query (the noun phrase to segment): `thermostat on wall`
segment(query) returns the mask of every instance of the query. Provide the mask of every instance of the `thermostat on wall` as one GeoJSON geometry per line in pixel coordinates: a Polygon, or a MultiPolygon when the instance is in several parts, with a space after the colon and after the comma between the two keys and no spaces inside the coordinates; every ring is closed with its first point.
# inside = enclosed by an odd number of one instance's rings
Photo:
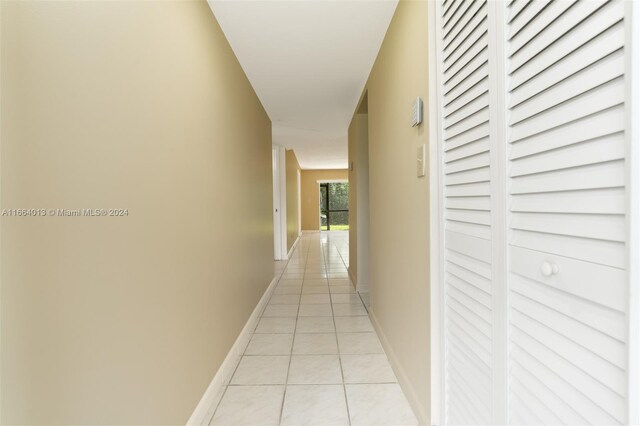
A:
{"type": "Polygon", "coordinates": [[[412,127],[414,127],[422,123],[423,117],[423,103],[421,98],[417,97],[414,102],[413,104],[412,115],[412,127]]]}

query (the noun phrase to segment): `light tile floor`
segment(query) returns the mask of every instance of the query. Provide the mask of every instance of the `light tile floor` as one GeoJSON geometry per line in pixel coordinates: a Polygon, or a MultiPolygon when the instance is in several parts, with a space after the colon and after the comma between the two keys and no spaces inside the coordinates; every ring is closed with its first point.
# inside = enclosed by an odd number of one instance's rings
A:
{"type": "Polygon", "coordinates": [[[347,272],[348,256],[348,232],[335,231],[304,235],[288,263],[276,262],[276,272],[283,272],[279,281],[212,419],[211,425],[323,425],[416,425],[417,421],[399,385],[371,323],[361,297],[352,289],[347,272]]]}

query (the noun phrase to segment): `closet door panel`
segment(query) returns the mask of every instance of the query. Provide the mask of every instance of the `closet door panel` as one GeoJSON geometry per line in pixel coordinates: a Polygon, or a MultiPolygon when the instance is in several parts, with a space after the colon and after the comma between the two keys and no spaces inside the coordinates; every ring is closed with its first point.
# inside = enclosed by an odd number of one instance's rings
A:
{"type": "Polygon", "coordinates": [[[626,396],[628,283],[625,247],[627,243],[625,133],[627,75],[625,67],[625,6],[623,1],[602,1],[555,2],[543,5],[531,0],[517,10],[510,6],[508,29],[508,68],[506,121],[508,126],[509,220],[509,381],[509,416],[512,423],[567,423],[620,424],[626,422],[627,408],[626,396]],[[526,399],[536,400],[537,410],[524,407],[526,399]]]}
{"type": "Polygon", "coordinates": [[[493,319],[494,287],[492,277],[492,210],[491,195],[493,186],[491,173],[492,149],[495,142],[491,137],[491,102],[489,86],[490,59],[489,52],[491,32],[488,23],[488,3],[484,0],[463,0],[460,4],[444,5],[439,28],[441,52],[440,57],[442,100],[442,177],[444,185],[444,322],[445,360],[444,383],[445,418],[447,424],[488,424],[493,422],[493,364],[494,330],[493,319]]]}

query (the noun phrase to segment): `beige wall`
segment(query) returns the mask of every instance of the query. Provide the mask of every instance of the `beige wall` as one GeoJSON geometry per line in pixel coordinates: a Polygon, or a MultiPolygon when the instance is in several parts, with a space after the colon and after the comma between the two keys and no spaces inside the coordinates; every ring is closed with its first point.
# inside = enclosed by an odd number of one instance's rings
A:
{"type": "Polygon", "coordinates": [[[289,251],[292,248],[299,235],[299,200],[298,177],[298,172],[301,170],[295,154],[294,150],[287,150],[286,153],[286,209],[287,217],[287,246],[289,251]]]}
{"type": "Polygon", "coordinates": [[[405,391],[423,424],[429,424],[430,377],[429,240],[428,178],[417,178],[416,173],[416,152],[419,145],[427,143],[428,130],[425,123],[415,128],[410,126],[411,106],[416,96],[421,96],[427,106],[428,66],[427,2],[400,0],[367,84],[369,129],[371,298],[372,316],[405,391]]]}
{"type": "Polygon", "coordinates": [[[273,276],[271,145],[271,124],[213,16],[206,2],[2,2],[1,208],[127,208],[127,217],[2,217],[1,297],[2,323],[1,423],[6,424],[185,424],[273,276]]]}
{"type": "Polygon", "coordinates": [[[318,181],[335,180],[348,180],[348,170],[302,170],[302,186],[301,190],[302,206],[302,230],[318,231],[320,218],[319,211],[319,186],[318,181]]]}

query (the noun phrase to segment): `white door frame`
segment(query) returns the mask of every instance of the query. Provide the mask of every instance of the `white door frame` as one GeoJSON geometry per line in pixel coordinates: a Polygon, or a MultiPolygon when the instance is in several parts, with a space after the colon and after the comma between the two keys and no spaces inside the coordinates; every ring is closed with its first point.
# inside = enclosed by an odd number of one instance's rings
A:
{"type": "Polygon", "coordinates": [[[431,322],[430,335],[431,403],[431,425],[445,425],[444,397],[445,393],[444,380],[444,356],[445,346],[443,317],[444,319],[444,280],[443,269],[440,264],[443,258],[444,240],[443,214],[441,166],[440,161],[441,156],[439,140],[442,134],[442,123],[439,119],[442,106],[440,96],[440,54],[441,42],[438,36],[439,15],[441,11],[441,3],[437,1],[428,1],[428,69],[429,105],[428,109],[429,153],[430,206],[429,211],[430,239],[429,244],[430,262],[430,318],[431,322]]]}
{"type": "Polygon", "coordinates": [[[625,134],[626,140],[627,160],[629,164],[625,183],[628,191],[627,219],[628,241],[628,267],[629,293],[628,318],[629,323],[628,336],[628,363],[627,370],[629,375],[628,386],[628,413],[627,424],[640,424],[640,268],[640,125],[638,121],[640,117],[640,44],[640,8],[636,2],[626,2],[625,19],[630,19],[630,23],[626,25],[625,45],[626,57],[626,70],[629,71],[625,101],[627,110],[625,134]]]}
{"type": "Polygon", "coordinates": [[[273,182],[273,203],[274,225],[274,260],[284,260],[288,259],[287,241],[287,222],[286,199],[286,151],[284,147],[277,145],[272,145],[272,152],[273,182]]]}
{"type": "Polygon", "coordinates": [[[490,137],[490,158],[491,200],[491,239],[492,253],[491,258],[492,304],[492,376],[493,392],[492,401],[493,421],[497,424],[509,424],[509,392],[509,346],[508,337],[509,315],[509,288],[508,283],[509,257],[509,233],[510,211],[507,200],[508,188],[508,180],[507,167],[500,167],[508,163],[510,145],[507,141],[507,110],[499,106],[506,105],[507,87],[507,53],[505,49],[507,38],[505,31],[507,2],[489,0],[487,16],[489,32],[491,38],[488,42],[488,56],[495,59],[489,63],[489,79],[490,137]]]}
{"type": "Polygon", "coordinates": [[[298,201],[298,236],[302,236],[302,207],[301,186],[301,171],[299,168],[297,171],[297,179],[298,201]]]}

